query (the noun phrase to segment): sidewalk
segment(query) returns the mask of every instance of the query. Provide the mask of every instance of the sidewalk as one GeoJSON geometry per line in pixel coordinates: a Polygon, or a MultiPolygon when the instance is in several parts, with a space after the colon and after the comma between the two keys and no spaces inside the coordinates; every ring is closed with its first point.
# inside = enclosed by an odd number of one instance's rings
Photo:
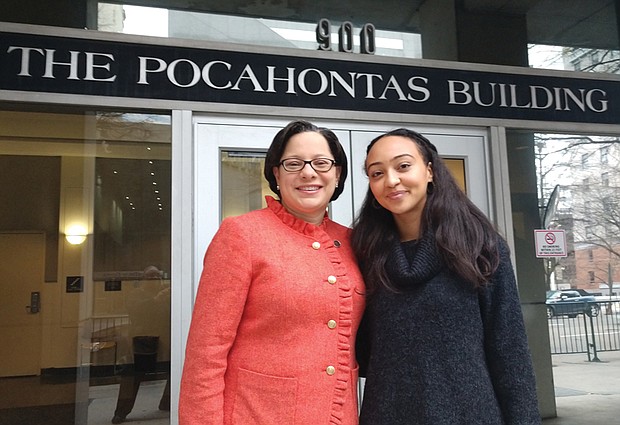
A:
{"type": "Polygon", "coordinates": [[[598,352],[599,362],[589,362],[586,354],[552,355],[554,382],[556,394],[556,404],[557,418],[543,420],[543,425],[608,425],[620,423],[620,351],[598,352]]]}

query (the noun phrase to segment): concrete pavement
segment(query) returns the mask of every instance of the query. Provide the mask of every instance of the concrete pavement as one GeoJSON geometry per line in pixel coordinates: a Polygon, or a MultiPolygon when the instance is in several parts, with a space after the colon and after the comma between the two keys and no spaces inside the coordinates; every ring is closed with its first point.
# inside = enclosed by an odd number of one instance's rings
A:
{"type": "Polygon", "coordinates": [[[586,353],[579,354],[557,355],[552,356],[554,383],[556,394],[556,405],[557,417],[543,420],[543,425],[604,425],[620,424],[620,351],[611,351],[607,352],[599,352],[597,356],[600,361],[589,362],[586,353]]]}

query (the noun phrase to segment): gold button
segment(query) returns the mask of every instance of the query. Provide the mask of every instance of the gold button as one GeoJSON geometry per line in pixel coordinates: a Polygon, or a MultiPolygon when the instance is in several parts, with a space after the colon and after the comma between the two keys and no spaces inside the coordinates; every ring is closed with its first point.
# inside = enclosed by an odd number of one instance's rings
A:
{"type": "Polygon", "coordinates": [[[331,275],[327,277],[327,279],[329,283],[333,285],[334,284],[337,282],[337,278],[335,276],[331,275]]]}
{"type": "Polygon", "coordinates": [[[335,320],[330,320],[327,322],[327,326],[331,329],[332,329],[336,328],[337,324],[335,320]]]}
{"type": "Polygon", "coordinates": [[[316,250],[318,250],[320,248],[321,244],[318,242],[313,242],[312,244],[312,248],[316,250]]]}
{"type": "Polygon", "coordinates": [[[334,375],[336,371],[335,367],[330,365],[326,369],[326,373],[331,376],[332,375],[334,375]]]}

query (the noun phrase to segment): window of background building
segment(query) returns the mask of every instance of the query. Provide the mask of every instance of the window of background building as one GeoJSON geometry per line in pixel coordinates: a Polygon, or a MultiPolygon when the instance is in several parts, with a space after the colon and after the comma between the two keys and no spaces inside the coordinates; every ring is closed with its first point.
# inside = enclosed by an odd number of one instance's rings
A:
{"type": "Polygon", "coordinates": [[[609,186],[609,173],[607,172],[603,172],[601,175],[601,181],[603,186],[609,186]]]}
{"type": "Polygon", "coordinates": [[[581,157],[581,165],[582,169],[585,169],[587,167],[587,163],[589,154],[582,154],[581,157]]]}
{"type": "Polygon", "coordinates": [[[603,164],[607,164],[608,162],[609,151],[609,147],[603,147],[601,150],[601,163],[603,164]]]}

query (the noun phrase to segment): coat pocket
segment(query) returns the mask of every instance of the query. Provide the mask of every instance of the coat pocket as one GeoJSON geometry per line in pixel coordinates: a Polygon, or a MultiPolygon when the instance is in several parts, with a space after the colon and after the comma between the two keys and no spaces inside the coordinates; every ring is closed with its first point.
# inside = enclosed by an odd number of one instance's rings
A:
{"type": "Polygon", "coordinates": [[[237,391],[234,404],[232,420],[234,425],[250,425],[294,424],[298,383],[296,378],[281,377],[259,373],[239,368],[237,391]]]}

